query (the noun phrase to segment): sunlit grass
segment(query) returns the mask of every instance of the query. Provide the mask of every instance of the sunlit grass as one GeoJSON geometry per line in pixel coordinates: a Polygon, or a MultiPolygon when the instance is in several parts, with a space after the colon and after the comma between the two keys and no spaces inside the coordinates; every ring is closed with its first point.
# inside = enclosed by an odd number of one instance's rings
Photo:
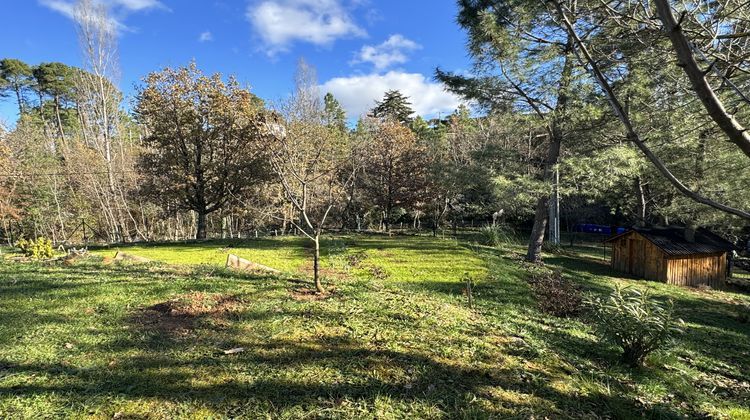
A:
{"type": "MultiPolygon", "coordinates": [[[[688,326],[675,349],[653,355],[644,369],[632,370],[617,365],[617,350],[597,341],[583,320],[554,318],[539,312],[525,280],[527,274],[517,260],[524,249],[516,244],[495,249],[447,239],[419,237],[339,236],[325,239],[322,259],[325,284],[335,292],[322,300],[309,294],[310,254],[304,239],[294,237],[123,247],[123,251],[164,263],[103,265],[95,260],[72,265],[0,262],[0,418],[122,417],[183,418],[505,418],[595,418],[748,417],[750,365],[750,326],[739,313],[750,300],[743,294],[687,289],[621,277],[593,258],[596,254],[587,246],[565,255],[546,255],[548,265],[559,268],[591,293],[606,293],[615,283],[645,289],[660,297],[671,298],[688,326]],[[284,271],[279,277],[227,272],[221,268],[229,252],[284,271]],[[476,309],[468,308],[464,278],[473,280],[476,309]],[[221,351],[239,347],[245,352],[226,356],[221,351]]],[[[99,249],[95,254],[112,257],[116,249],[99,249]]]]}
{"type": "MultiPolygon", "coordinates": [[[[325,269],[355,273],[366,278],[376,266],[382,271],[380,275],[399,282],[417,282],[430,281],[435,282],[460,281],[466,274],[480,279],[486,276],[485,263],[470,250],[454,240],[408,236],[393,238],[378,236],[361,236],[354,238],[346,236],[324,238],[321,255],[321,266],[325,269]],[[349,256],[363,254],[362,267],[354,267],[347,261],[349,256]]],[[[113,257],[119,251],[143,257],[158,262],[177,265],[200,265],[223,266],[229,253],[286,272],[305,272],[312,269],[312,257],[309,240],[294,235],[281,237],[230,241],[210,241],[202,243],[166,244],[142,246],[125,246],[91,250],[96,255],[113,257]]]]}

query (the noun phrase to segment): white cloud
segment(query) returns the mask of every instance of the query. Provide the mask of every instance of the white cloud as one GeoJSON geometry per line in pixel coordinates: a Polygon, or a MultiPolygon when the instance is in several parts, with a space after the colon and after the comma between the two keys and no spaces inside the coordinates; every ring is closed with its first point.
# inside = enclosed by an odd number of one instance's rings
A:
{"type": "Polygon", "coordinates": [[[442,84],[432,82],[420,73],[408,73],[392,71],[385,74],[375,74],[335,78],[328,81],[320,86],[321,92],[329,92],[333,94],[346,110],[349,117],[354,118],[367,114],[374,107],[375,101],[381,100],[387,90],[397,90],[409,97],[416,114],[431,117],[441,113],[449,113],[455,110],[460,104],[465,103],[459,97],[445,90],[442,84]]]}
{"type": "Polygon", "coordinates": [[[160,1],[156,0],[110,0],[110,3],[121,6],[131,11],[138,11],[151,9],[156,8],[166,8],[160,1]]]}
{"type": "Polygon", "coordinates": [[[367,45],[363,46],[354,59],[353,64],[371,62],[377,70],[383,70],[395,64],[402,64],[408,61],[407,52],[413,51],[421,48],[421,45],[398,34],[390,36],[386,41],[378,45],[367,45]]]}
{"type": "Polygon", "coordinates": [[[209,31],[204,31],[206,32],[202,32],[199,36],[199,42],[208,42],[213,41],[213,36],[211,32],[209,31]]]}
{"type": "Polygon", "coordinates": [[[70,2],[63,0],[40,0],[40,4],[62,14],[67,17],[73,19],[75,13],[74,8],[74,4],[70,2]]]}
{"type": "Polygon", "coordinates": [[[306,42],[318,45],[329,45],[339,38],[366,35],[365,31],[357,25],[340,0],[266,0],[253,3],[248,7],[246,16],[255,31],[264,43],[269,55],[288,50],[291,43],[298,41],[306,42]]]}
{"type": "MultiPolygon", "coordinates": [[[[132,31],[132,29],[125,25],[123,21],[129,13],[140,12],[155,9],[159,9],[170,10],[158,0],[93,0],[94,3],[103,4],[109,9],[109,27],[114,28],[117,32],[132,31]]],[[[71,19],[75,19],[76,11],[75,0],[38,0],[40,4],[71,19]]]]}

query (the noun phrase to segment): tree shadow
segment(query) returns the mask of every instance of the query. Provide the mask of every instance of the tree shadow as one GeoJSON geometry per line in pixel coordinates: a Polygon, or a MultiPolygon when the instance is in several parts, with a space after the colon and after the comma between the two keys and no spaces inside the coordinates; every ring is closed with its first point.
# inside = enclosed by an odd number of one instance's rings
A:
{"type": "Polygon", "coordinates": [[[563,256],[558,256],[545,260],[550,264],[563,268],[565,273],[583,284],[588,291],[605,295],[613,290],[615,281],[628,280],[638,286],[647,287],[656,298],[672,300],[677,315],[686,322],[685,333],[677,337],[679,344],[674,348],[674,352],[682,357],[685,363],[701,371],[715,374],[730,380],[743,382],[744,378],[750,377],[750,323],[742,321],[741,311],[746,310],[747,300],[738,296],[729,299],[723,292],[704,291],[651,281],[615,271],[607,265],[563,256]],[[697,355],[701,360],[692,360],[697,355]]]}
{"type": "MultiPolygon", "coordinates": [[[[220,412],[252,402],[272,407],[277,414],[296,407],[343,409],[346,403],[355,402],[373,407],[378,399],[385,398],[398,404],[437,407],[445,418],[486,418],[512,415],[525,417],[532,416],[574,417],[590,415],[649,413],[637,401],[605,394],[588,395],[562,392],[551,385],[554,379],[544,371],[533,368],[441,360],[429,355],[377,347],[334,336],[311,341],[272,340],[262,343],[238,342],[245,350],[234,357],[198,354],[186,360],[166,356],[176,348],[163,349],[162,354],[149,353],[131,357],[108,369],[82,370],[58,364],[25,364],[0,359],[0,376],[22,373],[51,377],[48,383],[0,385],[0,393],[7,395],[65,395],[82,399],[133,398],[155,398],[167,401],[199,402],[220,412]],[[253,378],[223,377],[221,381],[195,381],[196,375],[219,374],[227,369],[242,369],[259,366],[276,373],[253,378]],[[319,368],[322,376],[294,374],[319,368]],[[63,384],[56,379],[68,379],[63,384]]],[[[674,418],[678,415],[665,406],[662,413],[674,418]]],[[[171,347],[179,347],[179,342],[173,342],[171,347]]]]}
{"type": "MultiPolygon", "coordinates": [[[[13,357],[0,355],[0,396],[63,397],[81,408],[93,401],[106,405],[114,399],[151,398],[166,402],[198,403],[230,416],[251,417],[248,406],[263,407],[273,414],[296,409],[308,410],[327,409],[329,416],[352,414],[348,407],[353,401],[371,410],[382,398],[404,407],[436,407],[432,417],[460,418],[535,417],[564,418],[641,416],[663,418],[679,416],[670,405],[645,406],[625,392],[562,390],[553,384],[562,378],[538,360],[546,350],[577,366],[595,366],[600,371],[612,362],[613,355],[586,335],[572,335],[565,331],[576,321],[552,319],[539,313],[521,271],[511,270],[477,282],[475,290],[479,314],[487,315],[487,322],[466,324],[461,332],[476,337],[499,332],[518,339],[505,346],[492,349],[499,357],[489,358],[480,355],[461,360],[442,353],[436,342],[435,351],[402,347],[398,340],[355,339],[334,329],[303,337],[271,336],[255,330],[263,323],[285,324],[290,320],[334,320],[333,325],[352,316],[350,309],[336,301],[327,306],[314,302],[286,305],[279,312],[253,304],[258,299],[245,301],[234,311],[200,313],[190,318],[186,334],[174,334],[157,329],[138,318],[139,310],[163,304],[164,294],[159,294],[161,300],[143,299],[145,305],[109,322],[128,328],[107,340],[80,347],[82,354],[105,354],[118,362],[111,366],[72,367],[63,361],[24,363],[13,357]],[[3,382],[3,378],[21,374],[45,379],[3,382]],[[221,348],[242,347],[244,352],[234,355],[222,355],[221,348]],[[503,362],[505,355],[529,361],[524,365],[503,362]]],[[[90,276],[102,277],[102,282],[132,282],[140,288],[157,276],[175,276],[174,270],[157,266],[122,265],[109,267],[97,273],[90,266],[54,268],[74,281],[89,282],[90,276]]],[[[265,291],[290,288],[289,279],[223,271],[215,268],[202,267],[177,275],[191,278],[190,289],[209,290],[217,277],[228,284],[253,282],[253,292],[261,300],[265,291]]],[[[393,291],[411,287],[436,296],[461,297],[463,285],[458,280],[393,284],[393,291]]],[[[392,321],[415,327],[420,320],[407,316],[392,321]]],[[[42,284],[38,293],[58,294],[61,289],[42,284]]],[[[64,318],[39,321],[65,324],[64,318]]],[[[234,296],[236,289],[229,288],[223,292],[234,296]]],[[[303,325],[314,332],[314,325],[303,325]]],[[[708,347],[711,337],[704,337],[708,347]]],[[[460,345],[470,347],[468,340],[460,345]]]]}

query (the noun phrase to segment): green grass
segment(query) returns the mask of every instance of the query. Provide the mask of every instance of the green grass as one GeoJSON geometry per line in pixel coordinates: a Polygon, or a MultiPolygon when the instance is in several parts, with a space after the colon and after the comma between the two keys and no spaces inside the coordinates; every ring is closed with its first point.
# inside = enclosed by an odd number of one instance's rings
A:
{"type": "MultiPolygon", "coordinates": [[[[632,370],[619,366],[617,350],[597,341],[582,320],[553,318],[538,311],[517,258],[521,248],[512,246],[500,250],[433,238],[360,236],[327,238],[323,248],[323,271],[332,296],[315,300],[309,293],[309,252],[300,238],[289,238],[128,247],[124,251],[166,263],[105,265],[93,260],[72,265],[0,262],[0,418],[128,418],[507,418],[613,418],[750,417],[750,325],[739,315],[750,300],[746,295],[715,291],[697,291],[619,277],[604,265],[572,254],[547,256],[547,261],[594,293],[605,293],[618,283],[649,289],[655,294],[673,299],[688,328],[673,351],[654,354],[644,369],[632,370]],[[282,276],[258,276],[228,272],[220,268],[228,252],[283,270],[282,276]],[[476,309],[468,309],[462,280],[467,273],[475,282],[476,309]],[[220,350],[243,347],[243,353],[225,356],[220,350]]],[[[98,254],[112,256],[115,250],[97,250],[98,254]]]]}

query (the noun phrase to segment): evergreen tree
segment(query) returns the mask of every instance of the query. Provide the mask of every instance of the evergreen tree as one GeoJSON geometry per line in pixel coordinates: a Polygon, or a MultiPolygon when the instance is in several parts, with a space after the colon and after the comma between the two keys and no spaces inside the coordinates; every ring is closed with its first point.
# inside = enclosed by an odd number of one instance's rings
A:
{"type": "MultiPolygon", "coordinates": [[[[41,99],[45,94],[49,95],[52,99],[54,110],[55,121],[60,137],[64,139],[65,135],[63,120],[61,114],[61,110],[65,101],[69,100],[73,93],[75,88],[74,75],[74,69],[62,63],[43,63],[33,69],[33,76],[41,99]]],[[[44,106],[40,98],[40,112],[43,112],[44,106]]]]}
{"type": "Polygon", "coordinates": [[[407,97],[397,90],[391,90],[386,92],[382,101],[376,102],[376,106],[372,110],[370,115],[373,117],[383,119],[391,119],[406,124],[411,123],[414,112],[407,97]]]}
{"type": "Polygon", "coordinates": [[[25,103],[24,92],[32,83],[32,70],[30,66],[21,60],[15,59],[4,59],[0,61],[0,94],[11,92],[15,94],[20,115],[25,112],[25,103]]]}
{"type": "Polygon", "coordinates": [[[324,98],[324,116],[325,124],[338,129],[342,131],[346,131],[346,113],[336,98],[331,93],[327,93],[324,98]]]}
{"type": "MultiPolygon", "coordinates": [[[[511,107],[514,111],[536,114],[539,119],[545,122],[548,140],[547,155],[538,171],[539,180],[551,186],[554,175],[554,167],[558,164],[563,145],[571,136],[573,115],[575,74],[574,70],[575,62],[570,36],[558,26],[555,14],[550,12],[544,3],[532,1],[504,1],[464,0],[459,2],[458,22],[469,34],[469,50],[475,62],[475,73],[470,77],[437,71],[437,77],[454,92],[472,100],[476,100],[491,109],[511,107]],[[538,32],[544,36],[533,35],[538,32]]],[[[539,195],[536,202],[534,221],[526,258],[533,262],[540,262],[542,247],[549,217],[548,208],[551,194],[546,192],[539,195]]]]}

